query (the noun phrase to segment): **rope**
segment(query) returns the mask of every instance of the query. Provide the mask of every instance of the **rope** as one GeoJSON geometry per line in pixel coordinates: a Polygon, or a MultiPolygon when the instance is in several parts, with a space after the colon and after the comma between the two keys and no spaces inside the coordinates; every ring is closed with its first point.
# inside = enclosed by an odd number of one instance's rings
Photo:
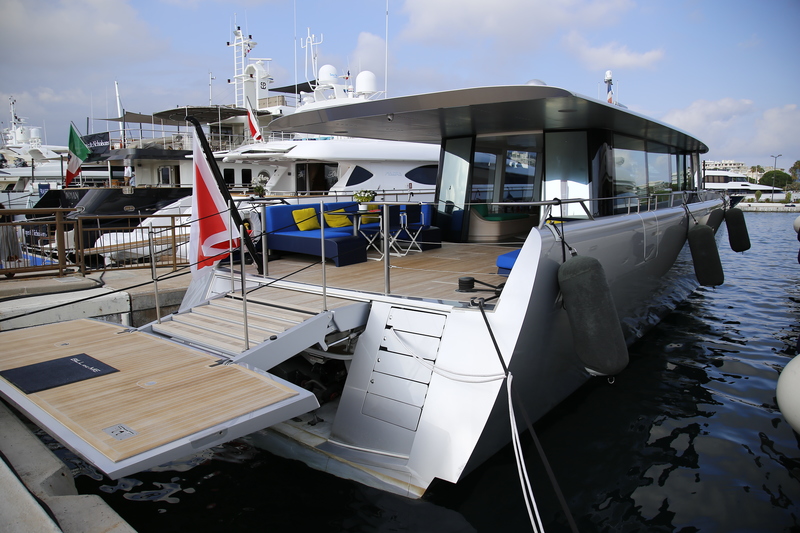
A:
{"type": "MultiPolygon", "coordinates": [[[[533,506],[539,526],[539,531],[544,531],[527,474],[518,433],[512,399],[512,374],[506,370],[507,376],[507,386],[509,405],[509,414],[511,421],[512,442],[514,442],[514,450],[522,487],[532,526],[537,531],[531,513],[531,506],[533,506]]],[[[521,411],[528,430],[533,439],[552,486],[573,533],[578,533],[578,530],[568,506],[547,458],[527,413],[517,390],[513,388],[513,393],[516,397],[517,403],[521,411]]],[[[505,371],[506,367],[498,345],[493,334],[492,329],[484,309],[482,299],[477,300],[486,325],[496,349],[497,354],[505,371]]]]}

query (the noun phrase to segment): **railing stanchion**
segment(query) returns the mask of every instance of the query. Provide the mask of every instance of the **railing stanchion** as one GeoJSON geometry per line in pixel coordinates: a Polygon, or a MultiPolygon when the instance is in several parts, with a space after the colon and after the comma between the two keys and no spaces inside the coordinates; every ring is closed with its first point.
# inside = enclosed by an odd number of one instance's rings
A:
{"type": "Polygon", "coordinates": [[[56,211],[56,238],[58,251],[59,277],[65,276],[64,274],[66,263],[65,242],[65,236],[63,220],[63,213],[60,211],[56,211]]]}
{"type": "MultiPolygon", "coordinates": [[[[235,293],[235,276],[234,271],[233,246],[233,242],[232,231],[234,227],[233,224],[232,214],[234,207],[232,199],[229,204],[229,245],[228,250],[230,251],[229,256],[230,277],[231,283],[231,293],[235,293]]],[[[245,238],[240,235],[240,238],[245,238]]]]}
{"type": "Polygon", "coordinates": [[[322,311],[328,311],[327,302],[327,293],[326,270],[325,241],[324,226],[325,228],[324,207],[324,202],[320,200],[320,227],[321,243],[322,287],[322,311]]]}
{"type": "Polygon", "coordinates": [[[262,275],[267,277],[268,273],[268,250],[267,243],[266,220],[266,212],[267,206],[262,204],[260,213],[261,219],[261,229],[262,233],[261,237],[262,251],[262,259],[263,271],[262,275]]]}
{"type": "Polygon", "coordinates": [[[157,272],[156,268],[155,255],[153,240],[153,229],[151,224],[149,227],[148,235],[151,270],[151,276],[153,280],[154,286],[155,309],[156,311],[157,323],[161,324],[161,318],[159,298],[157,272]]]}
{"type": "Polygon", "coordinates": [[[389,227],[389,205],[383,203],[382,214],[383,247],[384,271],[384,295],[389,295],[391,291],[390,286],[390,276],[389,278],[390,266],[389,227]]]}
{"type": "Polygon", "coordinates": [[[239,246],[240,250],[241,288],[244,332],[245,350],[249,350],[250,346],[249,341],[249,332],[247,312],[246,280],[245,269],[245,249],[243,236],[245,231],[245,227],[242,223],[240,227],[240,234],[241,236],[239,246]]]}

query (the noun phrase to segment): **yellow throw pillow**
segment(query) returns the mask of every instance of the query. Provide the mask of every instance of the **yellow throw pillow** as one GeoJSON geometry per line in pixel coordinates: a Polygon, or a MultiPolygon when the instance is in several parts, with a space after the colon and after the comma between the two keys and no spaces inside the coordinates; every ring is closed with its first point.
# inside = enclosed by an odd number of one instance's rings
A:
{"type": "MultiPolygon", "coordinates": [[[[381,214],[377,213],[373,215],[362,215],[361,220],[361,224],[376,223],[380,221],[380,215],[381,214]]],[[[371,211],[378,210],[378,206],[375,204],[368,204],[367,208],[371,211]]]]}
{"type": "Polygon", "coordinates": [[[304,209],[300,209],[292,211],[292,215],[300,231],[305,231],[317,229],[320,229],[319,221],[317,217],[316,210],[313,208],[308,208],[304,209]]]}
{"type": "Polygon", "coordinates": [[[343,213],[346,211],[343,209],[337,209],[339,210],[332,211],[328,213],[324,213],[325,223],[326,221],[327,226],[334,228],[352,226],[352,222],[349,217],[345,215],[335,214],[336,213],[343,213]]]}

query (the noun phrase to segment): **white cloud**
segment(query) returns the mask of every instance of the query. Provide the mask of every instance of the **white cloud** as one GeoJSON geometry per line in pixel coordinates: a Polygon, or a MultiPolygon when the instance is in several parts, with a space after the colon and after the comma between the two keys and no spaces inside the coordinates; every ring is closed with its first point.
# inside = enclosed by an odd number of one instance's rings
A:
{"type": "Polygon", "coordinates": [[[796,104],[789,104],[759,112],[752,100],[725,98],[717,101],[697,100],[687,108],[670,111],[662,117],[663,121],[685,130],[704,141],[710,147],[709,158],[714,160],[727,159],[742,161],[750,165],[760,164],[766,167],[770,162],[770,154],[783,154],[787,159],[782,166],[789,166],[800,157],[795,139],[796,125],[800,120],[800,110],[796,104]]]}
{"type": "Polygon", "coordinates": [[[797,141],[797,125],[800,121],[800,110],[796,104],[788,104],[781,107],[766,110],[755,122],[752,143],[753,148],[765,153],[770,152],[775,154],[782,153],[788,157],[800,158],[797,141]]]}
{"type": "Polygon", "coordinates": [[[593,26],[601,19],[607,24],[613,24],[619,16],[634,5],[631,0],[572,0],[565,2],[553,2],[549,0],[507,0],[487,4],[486,0],[406,0],[402,10],[408,15],[409,23],[402,33],[402,38],[423,44],[458,47],[465,46],[483,46],[486,40],[496,40],[499,47],[505,50],[510,46],[536,46],[554,33],[568,27],[593,26]]]}
{"type": "Polygon", "coordinates": [[[38,77],[42,79],[77,69],[86,71],[115,62],[121,63],[141,60],[157,53],[163,44],[155,40],[135,10],[125,0],[74,0],[58,2],[43,0],[5,0],[0,22],[0,49],[5,50],[4,59],[5,66],[26,69],[32,74],[38,71],[38,77]]]}
{"type": "Polygon", "coordinates": [[[564,46],[588,68],[594,70],[601,70],[611,68],[627,68],[631,69],[652,67],[664,57],[664,51],[659,49],[642,52],[633,52],[626,46],[615,42],[611,42],[599,47],[592,47],[585,38],[581,36],[578,32],[573,30],[563,39],[564,46]]]}
{"type": "Polygon", "coordinates": [[[733,125],[737,121],[751,113],[753,109],[753,101],[745,99],[724,98],[716,101],[698,100],[694,102],[687,108],[670,111],[663,117],[663,121],[697,135],[725,130],[733,125]]]}
{"type": "Polygon", "coordinates": [[[350,61],[351,72],[355,77],[358,72],[365,70],[373,72],[378,80],[379,87],[383,85],[383,76],[385,71],[386,43],[385,39],[381,37],[368,32],[361,32],[358,37],[357,45],[351,56],[350,61]]]}

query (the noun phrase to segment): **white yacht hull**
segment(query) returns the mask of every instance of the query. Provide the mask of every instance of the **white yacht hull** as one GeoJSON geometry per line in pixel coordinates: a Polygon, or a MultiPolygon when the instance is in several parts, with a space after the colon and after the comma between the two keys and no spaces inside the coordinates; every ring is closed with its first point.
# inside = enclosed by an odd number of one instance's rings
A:
{"type": "MultiPolygon", "coordinates": [[[[337,404],[326,404],[318,413],[280,424],[251,436],[258,445],[280,455],[300,459],[315,468],[410,497],[420,497],[435,478],[456,482],[511,440],[503,369],[479,308],[443,302],[377,296],[371,300],[369,319],[355,349],[342,396],[337,404]],[[436,368],[432,373],[419,359],[436,368]]],[[[530,420],[534,422],[591,378],[574,351],[570,323],[561,304],[557,274],[564,257],[557,234],[546,228],[530,232],[498,302],[487,308],[487,320],[530,420]]],[[[668,274],[685,243],[690,220],[683,207],[566,224],[566,242],[580,254],[597,258],[603,265],[628,345],[637,339],[696,286],[690,272],[668,274]]],[[[700,220],[720,204],[717,200],[688,205],[694,218],[700,220]]]]}

